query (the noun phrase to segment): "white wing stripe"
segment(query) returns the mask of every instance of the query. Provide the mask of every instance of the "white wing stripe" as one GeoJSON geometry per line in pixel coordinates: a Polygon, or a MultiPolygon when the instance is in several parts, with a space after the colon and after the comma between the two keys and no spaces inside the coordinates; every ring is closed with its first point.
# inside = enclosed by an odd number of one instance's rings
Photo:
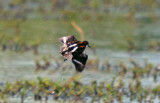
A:
{"type": "Polygon", "coordinates": [[[68,47],[70,48],[76,46],[78,44],[73,44],[68,47]]]}
{"type": "Polygon", "coordinates": [[[73,61],[81,65],[82,67],[83,65],[83,64],[75,59],[73,61]]]}
{"type": "Polygon", "coordinates": [[[67,38],[68,37],[63,37],[63,43],[66,44],[67,38]]]}
{"type": "Polygon", "coordinates": [[[78,47],[76,47],[70,52],[75,52],[76,51],[78,47]]]}

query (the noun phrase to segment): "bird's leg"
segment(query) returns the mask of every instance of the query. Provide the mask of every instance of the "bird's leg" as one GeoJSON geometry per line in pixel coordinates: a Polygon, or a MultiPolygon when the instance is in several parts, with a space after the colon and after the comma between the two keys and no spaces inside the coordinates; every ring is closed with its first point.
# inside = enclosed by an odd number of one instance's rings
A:
{"type": "Polygon", "coordinates": [[[67,59],[64,59],[65,62],[67,59]]]}

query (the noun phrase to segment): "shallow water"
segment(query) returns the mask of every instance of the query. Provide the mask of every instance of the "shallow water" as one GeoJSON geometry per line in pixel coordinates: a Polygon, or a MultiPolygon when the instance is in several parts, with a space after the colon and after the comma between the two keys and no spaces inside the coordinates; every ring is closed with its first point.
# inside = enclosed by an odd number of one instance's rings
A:
{"type": "MultiPolygon", "coordinates": [[[[0,81],[6,82],[4,81],[14,81],[18,79],[32,79],[37,77],[38,76],[46,77],[50,78],[54,80],[59,80],[63,79],[68,78],[74,75],[75,70],[74,69],[72,64],[72,69],[73,70],[69,70],[69,69],[63,72],[60,71],[62,70],[59,70],[53,74],[49,73],[49,72],[54,70],[55,66],[55,61],[53,60],[51,60],[51,64],[52,64],[48,71],[40,71],[36,73],[35,70],[35,59],[40,59],[42,62],[43,63],[42,59],[44,55],[49,57],[49,55],[52,55],[61,60],[62,60],[62,65],[71,65],[72,63],[69,60],[65,62],[63,62],[63,59],[58,52],[59,52],[59,47],[53,47],[49,45],[47,46],[43,46],[39,48],[40,52],[39,55],[36,56],[32,54],[32,52],[21,53],[9,52],[11,51],[1,52],[0,55],[0,70],[1,68],[0,77],[0,81]]],[[[155,65],[159,65],[160,63],[160,53],[156,52],[136,52],[130,53],[122,51],[116,51],[105,49],[97,49],[95,55],[90,49],[89,51],[88,47],[86,51],[89,56],[89,60],[92,59],[98,58],[100,60],[100,64],[102,64],[104,60],[108,60],[111,64],[115,65],[121,63],[119,62],[123,62],[127,65],[131,65],[129,61],[133,59],[134,60],[138,63],[143,66],[144,65],[146,61],[155,65]]],[[[88,81],[88,80],[92,79],[95,80],[97,79],[100,81],[108,78],[113,74],[106,74],[99,71],[97,74],[97,72],[86,70],[84,70],[81,74],[84,79],[88,81]],[[99,78],[100,78],[102,79],[98,79],[99,78]]]]}
{"type": "MultiPolygon", "coordinates": [[[[81,73],[75,73],[74,66],[72,65],[72,68],[66,68],[64,72],[60,69],[55,72],[54,73],[55,68],[55,64],[54,60],[51,60],[51,66],[48,70],[35,72],[36,67],[34,61],[35,59],[39,59],[43,62],[42,60],[43,56],[48,56],[52,55],[57,58],[61,61],[62,65],[70,65],[72,64],[69,60],[65,62],[63,62],[63,58],[60,57],[59,51],[59,47],[53,47],[49,45],[40,47],[39,50],[40,51],[39,55],[35,55],[34,56],[32,52],[18,53],[12,52],[10,51],[0,52],[0,70],[1,68],[0,77],[0,82],[3,83],[8,82],[6,81],[14,82],[17,80],[22,80],[26,79],[31,80],[35,80],[38,78],[36,77],[48,78],[54,81],[62,81],[67,80],[73,76],[78,75],[82,78],[78,81],[80,81],[84,84],[89,84],[94,80],[95,80],[99,83],[101,82],[110,83],[115,76],[117,81],[120,78],[117,73],[118,73],[116,69],[112,68],[113,72],[109,73],[104,73],[101,71],[97,71],[89,69],[90,70],[86,69],[81,73]]],[[[131,65],[129,61],[129,60],[133,59],[134,60],[141,65],[144,66],[145,62],[151,63],[155,65],[159,65],[160,58],[160,53],[156,52],[134,52],[130,53],[122,51],[116,51],[105,49],[98,49],[96,50],[96,54],[91,51],[88,47],[86,51],[89,56],[89,60],[97,58],[100,60],[100,64],[102,64],[104,60],[108,60],[112,65],[116,65],[122,62],[129,66],[131,65]]],[[[160,85],[160,77],[157,78],[157,82],[154,82],[152,75],[148,78],[145,77],[141,79],[142,85],[143,86],[147,88],[148,87],[154,87],[158,85],[160,85]]],[[[125,77],[123,81],[124,83],[125,81],[125,86],[127,87],[132,77],[132,74],[128,73],[125,77]]],[[[20,98],[14,97],[16,98],[10,98],[9,101],[14,101],[11,103],[16,103],[20,101],[20,98]]],[[[28,97],[25,99],[25,103],[29,103],[34,101],[32,97],[28,97]]],[[[129,99],[124,97],[124,103],[128,103],[129,99]]],[[[85,99],[89,102],[90,101],[90,97],[85,99]]],[[[47,102],[49,103],[53,102],[53,100],[52,99],[47,102]]],[[[153,103],[158,103],[158,99],[153,100],[156,101],[153,103]]],[[[131,103],[137,103],[136,101],[132,101],[131,103]]],[[[116,100],[114,103],[118,103],[116,100]]]]}

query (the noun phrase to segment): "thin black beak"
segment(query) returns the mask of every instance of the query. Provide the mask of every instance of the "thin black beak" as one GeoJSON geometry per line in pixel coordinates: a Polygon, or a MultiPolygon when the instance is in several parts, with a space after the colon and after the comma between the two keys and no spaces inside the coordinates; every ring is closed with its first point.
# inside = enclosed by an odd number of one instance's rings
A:
{"type": "Polygon", "coordinates": [[[92,48],[90,47],[92,46],[88,45],[89,48],[92,48]]]}

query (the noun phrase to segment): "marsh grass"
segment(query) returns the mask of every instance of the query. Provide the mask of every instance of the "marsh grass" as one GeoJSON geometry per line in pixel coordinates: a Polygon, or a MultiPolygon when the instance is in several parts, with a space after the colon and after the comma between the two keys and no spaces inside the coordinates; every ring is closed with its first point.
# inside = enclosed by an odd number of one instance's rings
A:
{"type": "MultiPolygon", "coordinates": [[[[89,41],[91,45],[96,48],[104,48],[119,49],[132,51],[133,50],[144,50],[148,49],[153,50],[159,50],[159,45],[157,39],[156,40],[154,36],[153,37],[149,35],[157,35],[159,34],[153,34],[155,32],[153,32],[156,28],[151,29],[149,34],[148,33],[148,29],[147,31],[148,26],[153,26],[158,25],[153,22],[149,24],[149,23],[138,22],[138,24],[136,28],[127,21],[125,17],[117,17],[113,18],[112,16],[113,15],[109,16],[106,15],[104,19],[98,20],[94,20],[83,21],[75,20],[76,24],[81,27],[84,33],[85,37],[85,39],[89,41]],[[151,42],[149,41],[155,41],[155,45],[151,42]]],[[[32,20],[28,19],[30,20],[0,20],[0,27],[1,29],[0,34],[4,36],[2,41],[7,42],[12,39],[12,42],[18,42],[19,44],[26,43],[31,45],[40,44],[53,44],[57,45],[58,43],[56,38],[58,38],[62,36],[74,34],[80,41],[81,38],[78,31],[72,26],[71,20],[46,20],[40,19],[32,20]]]]}
{"type": "MultiPolygon", "coordinates": [[[[91,80],[85,83],[81,79],[83,78],[83,74],[80,74],[76,72],[75,71],[74,76],[68,78],[61,81],[55,80],[54,81],[50,79],[42,77],[37,77],[37,79],[30,80],[24,79],[18,80],[15,82],[8,82],[1,84],[0,89],[0,97],[2,101],[7,103],[9,97],[10,98],[15,98],[20,99],[21,103],[24,103],[27,98],[28,97],[32,98],[34,101],[38,101],[40,102],[44,101],[46,103],[51,100],[59,102],[64,102],[68,101],[77,102],[81,102],[88,98],[90,98],[90,102],[101,102],[102,100],[107,103],[108,102],[112,102],[116,101],[121,103],[126,102],[126,97],[129,102],[136,101],[140,102],[148,101],[152,102],[156,99],[154,98],[158,98],[159,90],[159,85],[156,85],[157,81],[157,75],[159,72],[157,68],[152,65],[148,63],[145,64],[145,66],[141,66],[140,64],[135,61],[131,61],[132,66],[128,66],[121,62],[118,66],[115,72],[114,67],[111,63],[110,66],[110,71],[106,70],[105,71],[99,67],[103,67],[104,66],[99,66],[96,70],[92,70],[92,66],[87,70],[85,72],[89,71],[95,74],[99,72],[104,75],[107,74],[107,75],[112,74],[109,79],[112,79],[110,80],[104,80],[100,82],[99,80],[95,80],[91,81],[91,80]],[[149,86],[145,86],[143,83],[145,78],[146,79],[153,78],[151,84],[146,84],[149,86]],[[150,72],[147,71],[150,70],[150,72]],[[146,69],[149,68],[151,69],[146,69]]],[[[100,65],[98,61],[94,60],[96,62],[100,65]]],[[[91,63],[90,63],[86,65],[91,65],[91,63]]],[[[103,65],[107,65],[105,64],[100,64],[103,65]]]]}

